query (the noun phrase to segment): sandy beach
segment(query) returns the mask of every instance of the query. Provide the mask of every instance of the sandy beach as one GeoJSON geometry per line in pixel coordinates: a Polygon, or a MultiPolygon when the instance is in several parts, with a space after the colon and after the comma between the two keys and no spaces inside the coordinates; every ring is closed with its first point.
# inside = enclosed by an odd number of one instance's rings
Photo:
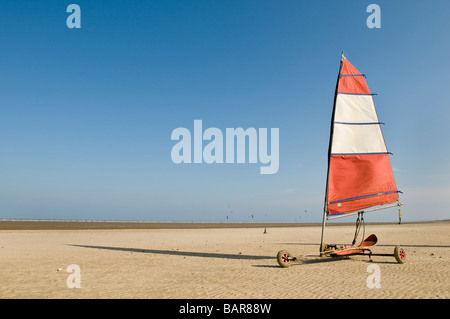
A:
{"type": "MultiPolygon", "coordinates": [[[[400,244],[407,251],[407,262],[399,265],[392,256],[374,256],[371,263],[367,256],[356,256],[346,259],[317,258],[312,256],[287,268],[280,268],[276,260],[277,251],[287,249],[294,255],[318,254],[321,228],[317,225],[291,226],[270,225],[266,227],[259,225],[227,227],[210,225],[201,227],[134,227],[68,227],[22,227],[3,224],[0,228],[0,298],[84,298],[213,299],[229,298],[234,299],[372,298],[377,299],[396,298],[447,299],[450,295],[450,221],[398,224],[366,224],[365,235],[373,233],[378,236],[378,245],[373,249],[373,253],[392,253],[395,246],[400,244]],[[378,288],[370,284],[376,272],[378,288]]],[[[325,242],[341,244],[350,244],[355,230],[353,225],[333,226],[327,227],[325,242]]]]}

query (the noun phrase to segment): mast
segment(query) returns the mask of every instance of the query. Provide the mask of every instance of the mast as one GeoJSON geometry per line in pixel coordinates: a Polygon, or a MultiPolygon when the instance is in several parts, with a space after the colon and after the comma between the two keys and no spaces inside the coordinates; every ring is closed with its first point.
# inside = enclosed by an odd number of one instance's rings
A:
{"type": "Polygon", "coordinates": [[[326,186],[324,204],[323,216],[322,225],[321,239],[320,248],[320,254],[322,255],[324,248],[323,246],[324,242],[324,234],[326,219],[328,212],[328,185],[330,166],[332,143],[334,129],[334,125],[333,125],[335,113],[336,105],[336,100],[338,92],[339,81],[342,67],[342,63],[344,58],[344,52],[342,52],[341,55],[340,65],[338,74],[336,84],[334,99],[332,115],[331,119],[330,132],[329,146],[328,151],[328,166],[327,171],[326,186]]]}

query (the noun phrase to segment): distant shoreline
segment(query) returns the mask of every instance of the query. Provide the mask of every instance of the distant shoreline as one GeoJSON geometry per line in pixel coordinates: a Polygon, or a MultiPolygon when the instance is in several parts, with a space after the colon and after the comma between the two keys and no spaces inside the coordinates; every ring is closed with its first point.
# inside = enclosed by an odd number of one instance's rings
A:
{"type": "MultiPolygon", "coordinates": [[[[321,226],[321,223],[312,222],[308,223],[272,222],[263,223],[265,222],[169,222],[147,221],[118,221],[74,220],[44,220],[10,219],[0,219],[0,230],[79,230],[122,229],[198,229],[225,228],[255,228],[278,227],[302,227],[321,226]]],[[[436,220],[432,221],[402,222],[402,224],[444,223],[449,223],[450,220],[436,220]]],[[[327,227],[330,226],[354,225],[354,221],[347,223],[327,223],[327,227]]],[[[396,224],[392,222],[372,222],[366,224],[396,224]]]]}

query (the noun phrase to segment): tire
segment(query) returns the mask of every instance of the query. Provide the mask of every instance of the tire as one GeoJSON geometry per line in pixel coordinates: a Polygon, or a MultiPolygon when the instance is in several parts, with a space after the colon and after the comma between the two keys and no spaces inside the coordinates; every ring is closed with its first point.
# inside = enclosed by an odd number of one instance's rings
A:
{"type": "Polygon", "coordinates": [[[285,250],[280,250],[277,255],[277,261],[279,265],[283,268],[287,268],[291,266],[293,262],[293,259],[289,252],[285,250]]]}
{"type": "Polygon", "coordinates": [[[404,249],[400,246],[396,246],[394,250],[394,256],[397,262],[401,264],[405,263],[406,261],[406,253],[404,249]]]}

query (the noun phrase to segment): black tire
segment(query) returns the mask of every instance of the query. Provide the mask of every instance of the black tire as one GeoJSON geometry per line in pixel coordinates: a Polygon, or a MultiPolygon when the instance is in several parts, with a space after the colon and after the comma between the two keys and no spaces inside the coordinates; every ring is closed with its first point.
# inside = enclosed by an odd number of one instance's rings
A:
{"type": "Polygon", "coordinates": [[[404,249],[400,246],[396,246],[394,250],[394,256],[397,262],[401,264],[405,263],[406,261],[406,253],[404,249]]]}
{"type": "Polygon", "coordinates": [[[280,266],[284,268],[287,268],[291,266],[293,262],[293,261],[292,257],[288,251],[284,250],[280,250],[277,255],[277,261],[280,266]]]}

